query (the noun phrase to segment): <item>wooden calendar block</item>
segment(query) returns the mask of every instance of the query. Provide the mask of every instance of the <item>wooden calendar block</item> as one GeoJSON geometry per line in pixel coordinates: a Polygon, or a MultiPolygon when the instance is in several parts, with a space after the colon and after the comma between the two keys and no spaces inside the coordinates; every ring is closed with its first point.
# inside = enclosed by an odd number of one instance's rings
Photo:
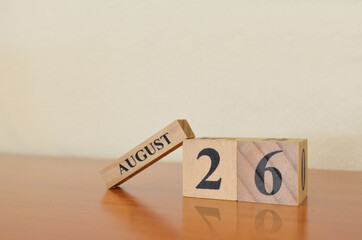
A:
{"type": "Polygon", "coordinates": [[[192,140],[185,140],[183,148],[183,196],[207,198],[233,200],[237,200],[237,141],[225,139],[197,138],[192,140]]]}
{"type": "Polygon", "coordinates": [[[303,200],[307,194],[307,139],[268,139],[246,138],[197,138],[184,141],[183,158],[183,196],[245,201],[252,202],[270,203],[288,205],[299,205],[303,200]]]}
{"type": "Polygon", "coordinates": [[[194,138],[194,134],[187,121],[185,120],[176,120],[131,150],[120,158],[101,170],[100,173],[107,187],[110,188],[115,187],[129,179],[144,169],[157,161],[182,145],[184,139],[194,138]]]}
{"type": "Polygon", "coordinates": [[[307,193],[307,139],[238,139],[238,200],[242,201],[268,203],[288,205],[299,205],[303,200],[307,193]]]}

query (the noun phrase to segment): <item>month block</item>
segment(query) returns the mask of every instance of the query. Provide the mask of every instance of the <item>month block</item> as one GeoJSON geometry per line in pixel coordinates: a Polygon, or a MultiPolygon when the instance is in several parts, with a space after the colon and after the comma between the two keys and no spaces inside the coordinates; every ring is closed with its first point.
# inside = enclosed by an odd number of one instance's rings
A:
{"type": "Polygon", "coordinates": [[[307,194],[307,139],[281,139],[233,138],[197,138],[184,141],[183,162],[183,196],[221,199],[289,205],[299,205],[303,200],[307,194]]]}
{"type": "Polygon", "coordinates": [[[176,120],[128,152],[120,158],[109,165],[100,171],[101,176],[107,187],[110,188],[115,187],[129,179],[144,169],[157,161],[182,145],[184,139],[194,138],[194,134],[187,121],[185,120],[176,120]]]}

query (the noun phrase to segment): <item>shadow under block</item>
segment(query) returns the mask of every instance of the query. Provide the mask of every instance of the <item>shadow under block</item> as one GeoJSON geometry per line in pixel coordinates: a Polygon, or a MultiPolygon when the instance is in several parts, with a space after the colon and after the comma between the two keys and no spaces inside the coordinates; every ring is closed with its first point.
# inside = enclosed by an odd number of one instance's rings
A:
{"type": "Polygon", "coordinates": [[[288,205],[299,205],[307,195],[307,171],[308,167],[307,160],[307,139],[268,139],[246,138],[197,138],[184,141],[183,156],[183,190],[184,196],[195,197],[221,199],[288,205]]]}
{"type": "Polygon", "coordinates": [[[144,169],[151,165],[179,147],[180,147],[185,139],[194,138],[195,136],[187,121],[185,120],[176,120],[128,152],[120,158],[109,165],[100,171],[101,176],[107,187],[110,188],[115,187],[129,179],[144,169]]]}
{"type": "Polygon", "coordinates": [[[184,235],[184,239],[237,239],[238,205],[236,201],[227,201],[210,199],[194,198],[189,198],[187,197],[183,199],[182,209],[183,207],[183,214],[182,219],[184,232],[188,234],[184,235]]]}

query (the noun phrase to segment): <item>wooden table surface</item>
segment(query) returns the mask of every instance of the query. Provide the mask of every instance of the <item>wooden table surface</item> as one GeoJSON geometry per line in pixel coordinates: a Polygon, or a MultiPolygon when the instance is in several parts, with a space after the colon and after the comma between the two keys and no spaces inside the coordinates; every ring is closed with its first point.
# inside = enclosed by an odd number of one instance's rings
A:
{"type": "Polygon", "coordinates": [[[309,196],[300,207],[217,200],[186,198],[182,197],[182,168],[180,163],[165,163],[161,160],[124,184],[122,189],[107,190],[98,173],[100,169],[108,164],[110,160],[24,156],[2,154],[0,158],[0,240],[17,239],[169,239],[305,239],[362,239],[362,172],[309,170],[309,196]]]}

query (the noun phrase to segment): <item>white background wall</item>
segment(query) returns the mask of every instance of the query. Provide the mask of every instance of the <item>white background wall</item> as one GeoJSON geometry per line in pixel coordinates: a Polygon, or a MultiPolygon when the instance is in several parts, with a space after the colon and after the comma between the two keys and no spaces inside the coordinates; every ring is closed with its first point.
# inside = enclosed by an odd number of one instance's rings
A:
{"type": "MultiPolygon", "coordinates": [[[[177,118],[187,118],[197,136],[304,137],[309,139],[309,167],[319,168],[362,170],[362,2],[334,0],[300,1],[274,0],[222,1],[209,0],[205,1],[109,1],[99,0],[43,1],[39,0],[27,1],[0,0],[0,152],[117,158],[158,130],[177,118]]],[[[181,161],[181,150],[177,150],[165,160],[181,161]]]]}

